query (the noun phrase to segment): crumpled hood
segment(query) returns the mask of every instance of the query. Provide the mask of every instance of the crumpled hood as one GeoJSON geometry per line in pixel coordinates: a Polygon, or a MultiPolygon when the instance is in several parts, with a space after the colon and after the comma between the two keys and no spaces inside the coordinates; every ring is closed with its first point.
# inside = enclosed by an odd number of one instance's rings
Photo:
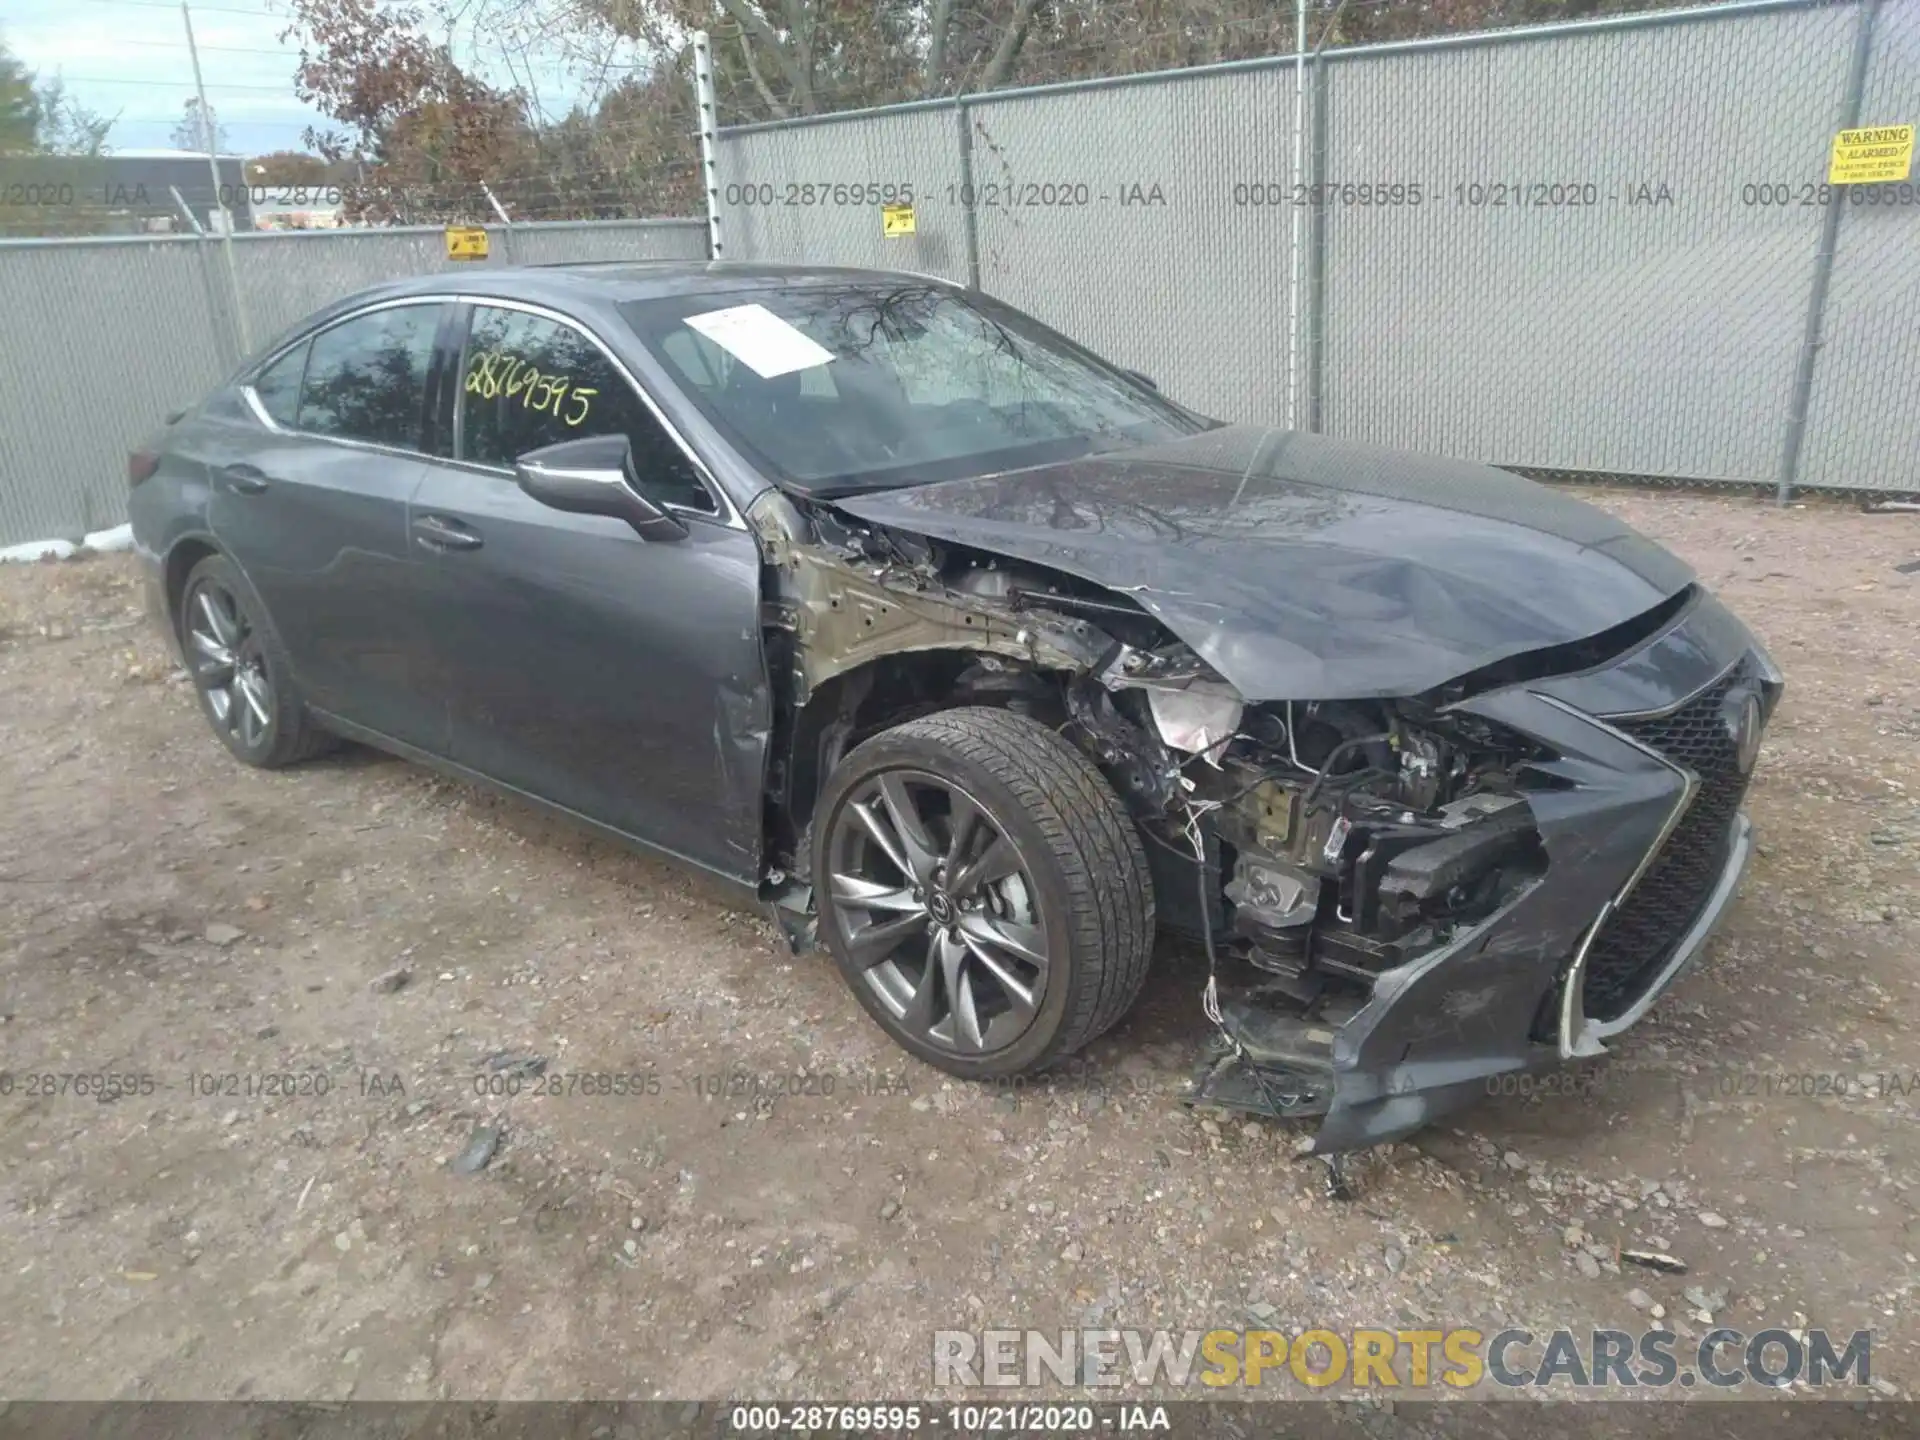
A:
{"type": "Polygon", "coordinates": [[[1249,701],[1415,695],[1499,659],[1596,635],[1655,607],[1694,578],[1684,563],[1603,511],[1492,467],[1264,427],[1230,426],[1171,442],[1024,470],[839,499],[836,506],[859,519],[1057,569],[1132,597],[1194,649],[1249,701]]]}

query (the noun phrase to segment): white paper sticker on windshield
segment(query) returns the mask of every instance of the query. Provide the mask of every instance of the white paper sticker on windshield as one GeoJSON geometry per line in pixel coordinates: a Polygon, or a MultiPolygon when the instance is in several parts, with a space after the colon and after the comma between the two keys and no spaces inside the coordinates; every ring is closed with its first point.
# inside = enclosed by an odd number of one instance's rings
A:
{"type": "Polygon", "coordinates": [[[733,355],[764,379],[826,364],[835,356],[781,317],[756,303],[686,317],[685,323],[733,355]]]}

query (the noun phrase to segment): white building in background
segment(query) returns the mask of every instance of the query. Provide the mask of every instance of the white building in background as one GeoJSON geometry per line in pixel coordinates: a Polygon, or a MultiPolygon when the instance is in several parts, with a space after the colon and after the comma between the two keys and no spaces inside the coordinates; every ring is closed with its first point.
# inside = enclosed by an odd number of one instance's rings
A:
{"type": "Polygon", "coordinates": [[[346,224],[343,207],[337,202],[331,205],[295,204],[282,204],[268,203],[254,203],[251,209],[254,229],[262,231],[306,230],[343,228],[346,224]]]}
{"type": "Polygon", "coordinates": [[[174,149],[120,149],[93,156],[43,155],[8,155],[0,159],[0,192],[54,197],[44,208],[48,234],[101,234],[184,231],[197,227],[218,233],[230,219],[237,230],[252,228],[244,156],[216,156],[217,185],[206,154],[174,149]]]}
{"type": "Polygon", "coordinates": [[[294,184],[264,183],[258,177],[261,167],[251,159],[246,167],[249,184],[248,202],[254,230],[270,231],[342,228],[346,223],[340,184],[328,181],[294,184]]]}

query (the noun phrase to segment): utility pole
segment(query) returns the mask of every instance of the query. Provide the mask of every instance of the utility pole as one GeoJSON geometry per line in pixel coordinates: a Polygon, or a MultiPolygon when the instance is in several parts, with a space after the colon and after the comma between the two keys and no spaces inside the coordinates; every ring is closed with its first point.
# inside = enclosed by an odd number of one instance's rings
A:
{"type": "MultiPolygon", "coordinates": [[[[225,223],[221,226],[224,252],[234,300],[236,326],[243,357],[252,351],[249,327],[233,247],[233,212],[222,203],[222,184],[217,162],[218,126],[207,98],[188,0],[181,0],[181,10],[199,104],[214,204],[225,216],[225,223]]],[[[244,171],[240,179],[245,185],[244,171]]]]}

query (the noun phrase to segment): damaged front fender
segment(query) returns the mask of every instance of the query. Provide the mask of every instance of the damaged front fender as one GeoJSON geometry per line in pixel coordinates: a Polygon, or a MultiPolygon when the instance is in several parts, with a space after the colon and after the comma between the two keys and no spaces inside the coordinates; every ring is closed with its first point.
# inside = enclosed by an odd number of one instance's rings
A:
{"type": "Polygon", "coordinates": [[[855,543],[855,537],[815,539],[792,501],[778,492],[767,492],[748,517],[762,538],[764,558],[771,575],[766,598],[769,623],[792,634],[792,702],[802,705],[823,683],[887,656],[937,649],[964,650],[1004,657],[1043,670],[1092,671],[1113,643],[1086,620],[1038,611],[1022,613],[942,584],[936,570],[909,553],[889,554],[855,543]]]}

